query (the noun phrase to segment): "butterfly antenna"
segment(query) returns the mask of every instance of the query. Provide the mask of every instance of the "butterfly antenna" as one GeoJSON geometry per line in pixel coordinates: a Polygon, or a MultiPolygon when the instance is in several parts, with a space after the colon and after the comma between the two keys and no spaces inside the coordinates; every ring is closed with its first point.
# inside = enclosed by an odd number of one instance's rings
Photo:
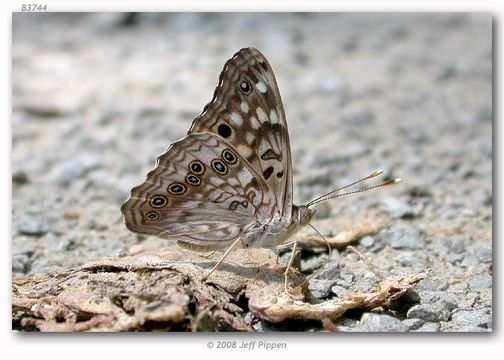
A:
{"type": "Polygon", "coordinates": [[[378,170],[363,178],[357,180],[351,183],[331,191],[330,192],[316,198],[309,202],[306,206],[309,207],[317,203],[341,196],[363,192],[372,189],[380,187],[388,186],[400,182],[402,178],[396,178],[385,182],[380,184],[349,192],[338,194],[331,196],[330,195],[342,190],[348,188],[366,180],[373,178],[382,174],[384,170],[378,170]]]}

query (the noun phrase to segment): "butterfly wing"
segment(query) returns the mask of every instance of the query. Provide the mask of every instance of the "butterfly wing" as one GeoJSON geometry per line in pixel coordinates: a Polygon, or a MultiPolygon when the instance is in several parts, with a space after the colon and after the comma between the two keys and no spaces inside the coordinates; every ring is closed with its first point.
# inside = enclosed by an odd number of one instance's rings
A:
{"type": "Polygon", "coordinates": [[[219,136],[211,133],[195,133],[187,136],[173,144],[159,157],[155,168],[148,173],[146,181],[141,185],[132,189],[130,198],[123,204],[121,208],[127,227],[134,232],[154,235],[169,239],[175,239],[185,245],[206,250],[217,249],[226,246],[258,220],[271,218],[270,211],[275,200],[266,183],[258,173],[238,152],[233,146],[219,136]]]}
{"type": "Polygon", "coordinates": [[[247,160],[266,182],[270,190],[275,196],[275,202],[272,208],[272,218],[279,218],[290,219],[292,208],[292,180],[290,148],[288,130],[281,98],[272,68],[264,56],[257,50],[253,48],[245,48],[236,53],[231,59],[227,61],[221,74],[219,82],[211,102],[206,105],[202,113],[193,122],[188,134],[207,132],[214,133],[225,139],[235,147],[240,155],[247,160]]]}

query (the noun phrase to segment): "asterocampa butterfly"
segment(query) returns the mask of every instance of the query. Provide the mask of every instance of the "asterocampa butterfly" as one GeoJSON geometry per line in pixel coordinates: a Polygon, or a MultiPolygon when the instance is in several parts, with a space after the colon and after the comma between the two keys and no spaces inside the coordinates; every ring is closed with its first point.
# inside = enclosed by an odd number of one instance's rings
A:
{"type": "MultiPolygon", "coordinates": [[[[194,120],[186,136],[174,143],[158,158],[156,167],[148,173],[146,181],[141,185],[132,189],[130,198],[121,206],[126,225],[131,231],[177,240],[178,244],[191,250],[206,251],[228,248],[218,265],[234,246],[272,248],[284,242],[301,227],[309,223],[315,211],[309,207],[315,203],[327,199],[335,190],[303,206],[293,205],[292,169],[288,130],[281,98],[271,66],[263,55],[253,47],[240,50],[225,64],[212,100],[194,120]]],[[[379,175],[377,171],[364,179],[379,175]]]]}

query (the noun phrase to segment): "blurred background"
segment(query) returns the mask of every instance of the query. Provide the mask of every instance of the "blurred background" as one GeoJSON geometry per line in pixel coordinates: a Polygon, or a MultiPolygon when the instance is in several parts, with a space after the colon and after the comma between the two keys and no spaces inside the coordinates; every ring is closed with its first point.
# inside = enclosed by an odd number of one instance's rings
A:
{"type": "Polygon", "coordinates": [[[254,46],[268,58],[276,75],[287,116],[293,153],[295,202],[300,203],[383,167],[387,178],[402,177],[404,182],[395,187],[320,204],[315,224],[326,235],[338,233],[340,219],[352,221],[370,209],[385,211],[392,225],[359,245],[387,268],[400,271],[425,269],[427,256],[436,275],[427,287],[431,291],[447,291],[458,296],[457,306],[477,297],[481,309],[491,309],[492,137],[492,19],[491,14],[303,13],[13,13],[12,64],[13,277],[18,277],[76,266],[104,256],[135,253],[143,249],[174,245],[166,241],[132,234],[124,227],[119,207],[128,196],[131,187],[141,184],[160,153],[187,132],[193,118],[199,114],[212,95],[225,61],[242,47],[254,46]]]}

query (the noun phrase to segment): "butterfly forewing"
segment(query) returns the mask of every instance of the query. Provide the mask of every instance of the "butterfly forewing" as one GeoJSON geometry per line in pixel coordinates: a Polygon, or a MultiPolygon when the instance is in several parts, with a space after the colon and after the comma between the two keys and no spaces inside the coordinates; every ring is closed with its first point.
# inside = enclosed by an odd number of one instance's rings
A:
{"type": "Polygon", "coordinates": [[[257,172],[266,182],[271,192],[275,194],[275,202],[272,209],[273,217],[290,219],[292,207],[292,186],[291,159],[288,130],[281,98],[272,69],[265,57],[258,50],[251,48],[245,48],[236,53],[225,65],[220,77],[218,86],[210,103],[206,105],[202,113],[193,122],[188,134],[207,132],[215,133],[233,145],[241,156],[246,159],[257,172]]]}

